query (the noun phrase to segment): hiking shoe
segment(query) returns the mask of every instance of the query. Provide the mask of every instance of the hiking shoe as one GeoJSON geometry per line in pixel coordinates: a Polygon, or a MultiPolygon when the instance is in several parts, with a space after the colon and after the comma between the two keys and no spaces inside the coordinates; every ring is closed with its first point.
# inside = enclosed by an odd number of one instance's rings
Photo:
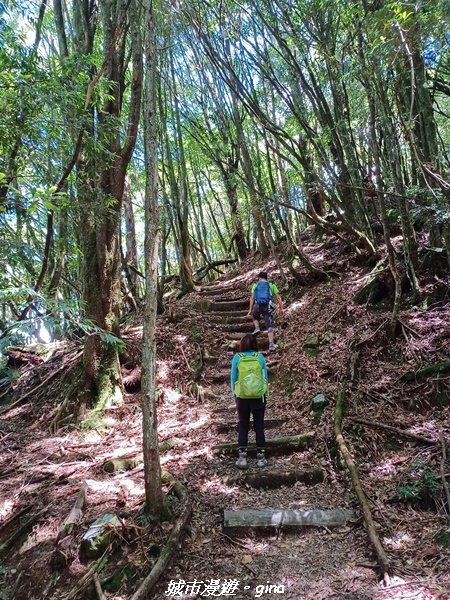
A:
{"type": "Polygon", "coordinates": [[[270,343],[269,346],[269,351],[273,351],[277,349],[278,348],[277,344],[273,343],[270,343]]]}
{"type": "Polygon", "coordinates": [[[258,334],[259,332],[260,334],[261,329],[260,331],[260,327],[256,327],[253,332],[254,335],[258,334]]]}
{"type": "Polygon", "coordinates": [[[239,469],[245,469],[248,467],[247,460],[247,453],[245,452],[241,452],[240,451],[239,456],[235,464],[239,469]]]}
{"type": "Polygon", "coordinates": [[[257,467],[261,468],[267,466],[267,460],[264,453],[258,453],[257,456],[257,467]]]}

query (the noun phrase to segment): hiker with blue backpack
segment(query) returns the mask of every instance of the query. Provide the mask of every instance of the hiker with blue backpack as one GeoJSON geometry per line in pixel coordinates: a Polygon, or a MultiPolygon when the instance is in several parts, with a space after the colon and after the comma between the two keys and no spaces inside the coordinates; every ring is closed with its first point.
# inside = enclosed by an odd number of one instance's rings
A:
{"type": "Polygon", "coordinates": [[[282,319],[283,315],[283,305],[279,290],[275,284],[268,281],[268,277],[266,272],[260,272],[258,275],[258,281],[252,286],[251,290],[250,305],[247,317],[252,317],[254,321],[254,335],[260,333],[260,320],[263,319],[268,332],[269,344],[269,351],[276,350],[277,346],[274,342],[273,320],[274,302],[276,302],[279,314],[282,319]]]}
{"type": "Polygon", "coordinates": [[[236,463],[237,467],[243,469],[247,468],[247,449],[250,424],[250,416],[252,415],[256,439],[257,453],[257,467],[263,467],[267,465],[265,454],[264,416],[268,391],[268,375],[267,366],[264,356],[257,351],[257,340],[255,334],[245,334],[240,341],[240,351],[234,355],[231,367],[231,384],[232,396],[235,401],[238,414],[239,426],[238,438],[239,454],[236,463]]]}

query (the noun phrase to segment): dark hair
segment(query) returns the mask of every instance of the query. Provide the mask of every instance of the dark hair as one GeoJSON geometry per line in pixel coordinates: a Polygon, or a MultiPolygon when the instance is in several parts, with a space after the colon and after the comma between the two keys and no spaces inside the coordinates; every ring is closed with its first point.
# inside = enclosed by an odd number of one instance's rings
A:
{"type": "Polygon", "coordinates": [[[267,272],[261,272],[258,274],[258,278],[265,279],[266,281],[268,277],[267,272]]]}
{"type": "Polygon", "coordinates": [[[246,334],[241,338],[240,342],[239,347],[240,352],[244,352],[250,350],[257,351],[257,339],[255,335],[253,334],[246,334]]]}

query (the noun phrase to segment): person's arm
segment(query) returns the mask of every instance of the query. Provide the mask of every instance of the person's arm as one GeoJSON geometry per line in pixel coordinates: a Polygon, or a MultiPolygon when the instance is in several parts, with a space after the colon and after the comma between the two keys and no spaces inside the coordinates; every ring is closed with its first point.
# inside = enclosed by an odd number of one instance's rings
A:
{"type": "Polygon", "coordinates": [[[267,383],[268,385],[268,373],[267,364],[264,355],[260,353],[258,353],[258,358],[262,367],[263,376],[265,380],[267,383]]]}
{"type": "Polygon", "coordinates": [[[237,382],[238,376],[238,369],[239,355],[235,354],[232,361],[230,381],[232,396],[233,399],[236,400],[235,391],[234,391],[236,380],[237,382]]]}
{"type": "Polygon", "coordinates": [[[266,382],[266,392],[263,399],[264,403],[267,403],[268,399],[269,387],[268,373],[267,364],[264,356],[260,353],[258,353],[258,358],[262,367],[262,370],[263,376],[266,382]]]}
{"type": "Polygon", "coordinates": [[[251,317],[252,315],[253,308],[255,299],[254,298],[254,289],[252,286],[252,290],[250,298],[250,303],[249,310],[247,316],[247,317],[251,317]]]}
{"type": "Polygon", "coordinates": [[[279,290],[277,286],[272,282],[270,282],[270,288],[272,296],[273,299],[277,307],[277,310],[281,318],[283,316],[284,311],[283,304],[279,290]]]}
{"type": "Polygon", "coordinates": [[[280,316],[281,317],[283,317],[284,313],[284,309],[283,304],[281,297],[282,296],[278,293],[277,293],[274,298],[277,305],[277,309],[280,316]]]}

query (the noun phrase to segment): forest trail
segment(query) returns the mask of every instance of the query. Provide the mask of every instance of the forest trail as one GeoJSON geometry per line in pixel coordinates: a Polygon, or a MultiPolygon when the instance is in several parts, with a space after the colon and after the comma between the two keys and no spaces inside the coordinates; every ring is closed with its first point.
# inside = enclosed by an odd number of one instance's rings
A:
{"type": "MultiPolygon", "coordinates": [[[[268,467],[258,470],[251,454],[247,472],[235,467],[236,453],[215,452],[216,445],[236,442],[236,413],[229,384],[230,368],[237,341],[254,326],[247,318],[250,285],[262,265],[246,264],[232,277],[200,288],[177,303],[175,323],[162,316],[158,323],[158,427],[162,466],[187,488],[194,513],[178,551],[148,599],[218,597],[244,599],[281,597],[293,600],[431,600],[448,598],[447,548],[436,543],[436,534],[447,522],[440,498],[416,505],[402,500],[397,489],[417,483],[417,473],[439,474],[441,429],[449,440],[449,406],[433,404],[434,395],[446,380],[403,384],[401,375],[413,367],[423,345],[436,362],[445,358],[449,331],[450,305],[438,311],[404,311],[400,317],[407,328],[405,335],[388,344],[383,327],[389,316],[389,305],[374,310],[351,301],[369,271],[338,253],[334,244],[308,244],[309,255],[343,273],[333,281],[314,282],[285,292],[287,327],[274,329],[280,349],[269,354],[266,332],[258,336],[259,349],[267,356],[271,389],[266,414],[266,440],[311,433],[313,440],[306,447],[267,453],[268,467]],[[338,467],[333,430],[334,398],[345,375],[350,346],[364,340],[359,371],[346,414],[344,430],[392,564],[392,589],[380,587],[378,567],[346,469],[338,467]],[[276,528],[272,530],[231,532],[224,528],[224,512],[246,509],[326,510],[335,508],[354,509],[356,517],[339,527],[276,528]],[[352,424],[354,417],[384,422],[436,440],[436,445],[426,445],[352,424]],[[331,403],[318,420],[311,410],[312,398],[322,392],[331,403]],[[313,335],[321,341],[317,356],[308,356],[303,343],[313,335]],[[404,364],[410,351],[415,361],[404,364]]],[[[141,452],[142,424],[139,390],[129,388],[123,405],[106,410],[102,432],[68,422],[55,432],[48,426],[63,401],[68,383],[80,367],[79,344],[55,345],[50,361],[25,369],[15,392],[26,400],[2,409],[0,419],[2,520],[0,524],[0,543],[9,542],[1,591],[5,600],[61,600],[74,591],[91,563],[79,556],[80,539],[97,517],[114,511],[124,527],[99,576],[108,599],[127,600],[151,569],[173,523],[142,527],[143,464],[134,458],[141,452]],[[71,534],[59,543],[64,565],[55,565],[55,538],[85,482],[87,486],[85,512],[71,534]],[[109,460],[133,457],[126,471],[108,472],[104,466],[109,460]]],[[[140,365],[141,324],[123,332],[129,354],[136,351],[135,365],[140,365]]],[[[277,275],[273,261],[263,267],[277,275]]],[[[89,590],[73,598],[90,597],[89,590]]],[[[176,516],[179,506],[171,501],[176,516]]]]}
{"type": "MultiPolygon", "coordinates": [[[[364,529],[359,519],[336,528],[274,528],[270,531],[258,532],[250,528],[235,536],[222,529],[223,511],[247,509],[316,509],[347,508],[353,505],[352,493],[342,482],[326,473],[322,465],[324,448],[313,442],[311,447],[295,451],[289,449],[275,453],[267,450],[268,466],[263,469],[257,469],[255,456],[249,453],[249,468],[244,473],[235,467],[236,451],[227,456],[210,450],[204,464],[192,464],[182,478],[188,483],[196,505],[193,518],[193,538],[188,541],[189,550],[171,567],[154,598],[162,598],[171,581],[203,581],[198,590],[211,581],[219,579],[224,586],[235,586],[234,594],[221,596],[243,599],[272,596],[279,590],[279,598],[304,599],[351,598],[361,600],[374,598],[377,586],[376,569],[364,529]],[[296,475],[314,470],[322,474],[323,481],[296,481],[296,475]],[[287,484],[277,480],[277,476],[286,479],[287,484]]],[[[232,280],[223,283],[203,287],[200,293],[204,303],[203,324],[210,332],[206,337],[211,341],[204,349],[205,364],[202,391],[204,398],[202,411],[210,416],[209,437],[202,440],[204,444],[219,444],[237,441],[236,412],[229,388],[230,367],[237,340],[245,333],[253,331],[253,322],[246,317],[249,301],[249,288],[232,280]]],[[[291,418],[279,418],[287,412],[277,403],[284,400],[288,405],[290,399],[277,392],[277,370],[283,355],[282,349],[269,353],[267,333],[263,331],[258,337],[258,348],[267,358],[271,390],[266,416],[266,440],[307,432],[307,428],[292,411],[291,418]]],[[[204,596],[192,593],[193,587],[186,586],[184,598],[204,596]]],[[[255,441],[251,430],[249,444],[255,441]]]]}

